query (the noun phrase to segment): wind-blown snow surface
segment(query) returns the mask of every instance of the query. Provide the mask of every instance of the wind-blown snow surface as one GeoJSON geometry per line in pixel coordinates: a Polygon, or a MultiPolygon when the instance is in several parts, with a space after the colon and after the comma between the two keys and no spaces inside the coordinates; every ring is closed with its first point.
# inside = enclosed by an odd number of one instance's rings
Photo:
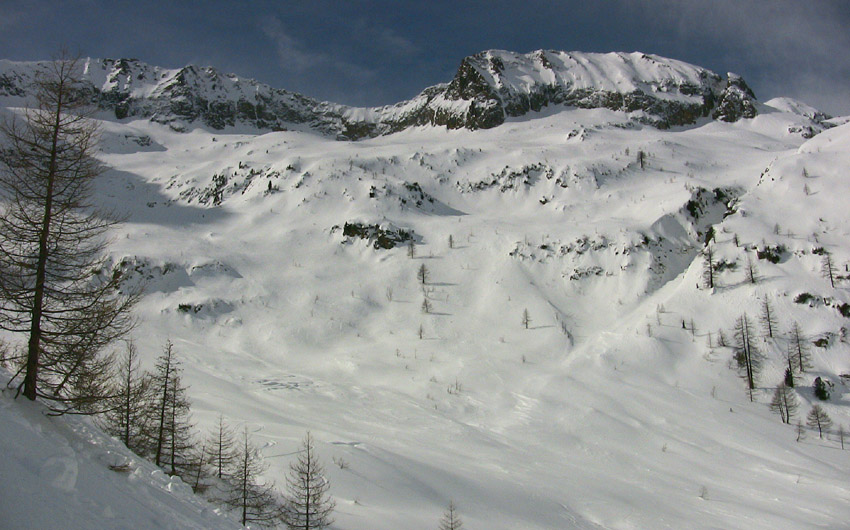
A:
{"type": "MultiPolygon", "coordinates": [[[[222,511],[195,496],[190,488],[179,479],[170,477],[155,466],[138,458],[119,442],[107,436],[85,419],[78,417],[50,418],[40,404],[21,399],[16,402],[12,399],[13,391],[7,390],[0,394],[0,445],[4,453],[0,461],[0,527],[11,529],[45,529],[50,528],[89,529],[170,528],[179,529],[233,529],[242,527],[225,516],[222,511]]],[[[0,369],[0,382],[6,387],[10,375],[0,369]]]]}
{"type": "Polygon", "coordinates": [[[828,347],[813,349],[814,368],[798,378],[801,419],[815,400],[809,387],[818,374],[836,383],[831,401],[822,404],[837,423],[849,424],[842,373],[850,372],[850,351],[840,332],[849,323],[835,308],[850,301],[846,280],[833,288],[820,276],[817,246],[829,250],[842,275],[849,256],[846,166],[850,163],[850,126],[835,127],[807,141],[789,131],[810,123],[805,117],[765,107],[757,118],[732,124],[713,122],[667,131],[634,126],[623,114],[605,110],[570,110],[529,116],[483,132],[425,127],[362,142],[346,143],[294,131],[245,136],[197,130],[182,135],[148,122],[104,123],[103,160],[113,167],[99,187],[103,201],[128,215],[110,250],[130,281],[147,281],[136,340],[149,366],[168,337],[185,363],[195,418],[205,428],[219,415],[252,428],[279,485],[306,429],[313,432],[337,502],[335,529],[433,528],[451,499],[469,528],[794,528],[843,526],[850,515],[849,462],[833,435],[822,441],[812,432],[802,441],[766,407],[782,376],[784,339],[758,341],[768,358],[751,404],[728,349],[717,346],[718,329],[730,337],[735,319],[744,311],[756,318],[761,298],[769,295],[784,334],[795,319],[812,338],[828,337],[828,347]],[[342,233],[346,221],[414,231],[417,255],[410,259],[404,246],[386,250],[342,233]],[[718,257],[739,263],[737,270],[723,272],[715,290],[698,289],[704,233],[713,224],[718,257]],[[755,248],[782,244],[786,249],[777,265],[757,258],[755,248]],[[762,281],[752,286],[743,279],[747,253],[757,263],[762,281]],[[420,286],[415,272],[424,263],[431,276],[420,286]],[[802,291],[815,295],[810,305],[793,303],[802,291]],[[520,324],[525,308],[532,319],[528,330],[520,324]],[[420,310],[426,296],[433,307],[429,315],[420,310]]]}

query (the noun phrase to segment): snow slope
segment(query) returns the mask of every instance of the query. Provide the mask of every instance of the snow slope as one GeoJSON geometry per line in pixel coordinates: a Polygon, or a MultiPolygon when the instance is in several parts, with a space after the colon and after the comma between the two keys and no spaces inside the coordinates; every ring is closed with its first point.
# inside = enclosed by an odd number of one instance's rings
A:
{"type": "MultiPolygon", "coordinates": [[[[48,417],[42,405],[21,399],[13,400],[14,391],[6,389],[0,395],[0,443],[4,453],[0,461],[0,475],[2,482],[0,500],[0,527],[14,529],[56,528],[81,529],[171,528],[178,529],[229,529],[242,527],[223,515],[220,510],[196,497],[189,487],[176,478],[170,478],[153,465],[138,458],[117,441],[105,435],[85,419],[78,417],[48,417]]],[[[0,369],[0,381],[5,389],[10,374],[0,369]]]]}
{"type": "Polygon", "coordinates": [[[846,479],[850,467],[833,432],[823,441],[810,430],[803,441],[766,406],[784,371],[785,334],[794,320],[825,347],[812,346],[813,368],[797,377],[801,419],[816,400],[810,386],[817,375],[834,382],[833,399],[822,404],[837,424],[850,425],[843,377],[850,369],[842,304],[850,303],[846,279],[832,287],[820,274],[820,246],[831,252],[843,275],[850,257],[845,174],[850,159],[850,125],[837,126],[807,140],[800,131],[813,123],[800,108],[778,105],[732,124],[701,119],[695,125],[662,130],[636,123],[627,113],[607,109],[547,108],[483,131],[425,126],[354,143],[293,131],[245,135],[198,128],[183,134],[146,120],[105,121],[102,159],[113,168],[98,186],[103,203],[129,214],[109,250],[129,282],[146,281],[137,340],[149,366],[168,337],[184,360],[196,419],[205,428],[219,416],[250,425],[279,484],[306,429],[313,432],[337,502],[335,529],[433,528],[451,499],[469,528],[838,528],[850,517],[846,479]],[[719,329],[731,338],[735,319],[745,311],[756,320],[764,297],[773,302],[783,336],[758,338],[766,362],[751,403],[728,348],[718,345],[719,329]],[[411,258],[403,244],[386,250],[345,231],[346,222],[412,232],[417,254],[411,258]],[[717,256],[739,266],[721,273],[715,290],[700,287],[701,251],[711,226],[717,256]],[[759,266],[760,283],[748,284],[742,271],[748,255],[759,266]],[[777,264],[758,258],[758,251],[784,245],[777,264]],[[430,273],[425,286],[415,276],[423,263],[430,273]],[[794,303],[803,291],[813,295],[807,304],[794,303]],[[520,323],[524,309],[532,317],[528,330],[520,323]]]}

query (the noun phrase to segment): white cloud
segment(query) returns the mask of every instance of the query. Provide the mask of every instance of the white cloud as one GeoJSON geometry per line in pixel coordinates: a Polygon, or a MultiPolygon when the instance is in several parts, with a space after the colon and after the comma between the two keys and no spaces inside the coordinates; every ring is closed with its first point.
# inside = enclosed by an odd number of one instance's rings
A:
{"type": "Polygon", "coordinates": [[[346,62],[342,57],[319,51],[310,50],[289,32],[278,17],[268,17],[261,22],[261,30],[274,44],[279,67],[292,78],[286,89],[304,92],[309,96],[338,101],[349,99],[352,92],[356,92],[355,87],[375,82],[375,71],[354,62],[346,62]]]}
{"type": "Polygon", "coordinates": [[[306,51],[302,45],[285,30],[280,20],[276,17],[271,17],[263,20],[261,24],[262,29],[266,36],[273,41],[276,47],[276,53],[281,67],[296,73],[300,73],[315,67],[319,63],[326,63],[329,59],[324,53],[306,51]]]}
{"type": "Polygon", "coordinates": [[[360,18],[353,26],[353,36],[359,43],[363,47],[369,49],[374,53],[379,53],[385,56],[398,57],[413,57],[421,51],[419,47],[410,40],[397,33],[394,29],[390,28],[375,26],[368,19],[360,18]]]}

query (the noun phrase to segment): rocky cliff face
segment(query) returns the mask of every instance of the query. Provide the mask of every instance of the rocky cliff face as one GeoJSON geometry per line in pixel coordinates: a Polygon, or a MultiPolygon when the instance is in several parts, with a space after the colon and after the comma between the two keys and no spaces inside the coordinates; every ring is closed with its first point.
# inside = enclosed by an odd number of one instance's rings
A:
{"type": "MultiPolygon", "coordinates": [[[[757,115],[754,94],[741,78],[730,73],[725,80],[711,71],[682,62],[639,53],[593,53],[538,51],[527,54],[490,50],[463,59],[454,78],[448,83],[428,88],[412,100],[381,108],[354,108],[321,101],[208,68],[189,66],[179,69],[163,69],[131,59],[89,60],[84,67],[93,104],[114,114],[117,119],[146,118],[182,131],[196,124],[218,130],[233,126],[247,126],[265,130],[306,129],[350,140],[392,133],[414,126],[430,125],[474,129],[493,128],[511,119],[554,106],[607,109],[628,113],[633,120],[660,128],[689,124],[704,116],[728,122],[757,115]]],[[[0,66],[0,97],[23,98],[40,63],[16,63],[1,61],[0,66]]]]}
{"type": "Polygon", "coordinates": [[[718,120],[729,122],[734,122],[744,118],[752,118],[756,116],[757,112],[755,104],[755,95],[743,79],[735,74],[728,73],[726,86],[721,94],[717,105],[712,113],[712,118],[718,120]]]}
{"type": "Polygon", "coordinates": [[[165,70],[132,60],[121,59],[97,61],[89,64],[89,75],[94,82],[99,77],[92,69],[100,69],[105,78],[103,84],[93,83],[93,102],[105,110],[114,110],[116,118],[143,117],[181,129],[188,125],[199,122],[213,129],[246,124],[260,129],[279,130],[301,125],[328,134],[336,133],[339,128],[340,116],[333,105],[280,89],[275,89],[251,79],[242,79],[234,75],[222,74],[212,68],[199,68],[191,65],[177,70],[165,70]]]}
{"type": "MultiPolygon", "coordinates": [[[[542,51],[525,54],[491,50],[463,59],[455,78],[417,111],[424,119],[417,120],[453,128],[491,128],[511,117],[518,117],[551,106],[559,105],[583,108],[602,108],[629,113],[635,120],[661,128],[694,123],[699,118],[709,116],[727,91],[725,87],[745,83],[737,76],[726,82],[714,72],[681,62],[638,53],[617,53],[601,54],[572,52],[542,51]]],[[[751,117],[755,115],[755,107],[751,106],[738,117],[751,117]]],[[[721,115],[731,118],[736,114],[730,111],[721,115]]],[[[734,96],[730,94],[728,105],[733,106],[734,96]]]]}
{"type": "MultiPolygon", "coordinates": [[[[179,69],[167,69],[149,65],[134,59],[92,59],[85,62],[83,74],[93,104],[102,110],[113,112],[117,119],[146,118],[181,131],[196,124],[217,130],[230,126],[244,125],[267,130],[280,130],[294,127],[311,129],[324,134],[337,135],[343,128],[339,105],[318,101],[302,95],[270,87],[251,79],[243,79],[231,74],[223,74],[212,68],[201,68],[190,65],[179,69]]],[[[16,63],[0,60],[0,97],[24,98],[37,70],[43,67],[43,63],[16,63]]]]}

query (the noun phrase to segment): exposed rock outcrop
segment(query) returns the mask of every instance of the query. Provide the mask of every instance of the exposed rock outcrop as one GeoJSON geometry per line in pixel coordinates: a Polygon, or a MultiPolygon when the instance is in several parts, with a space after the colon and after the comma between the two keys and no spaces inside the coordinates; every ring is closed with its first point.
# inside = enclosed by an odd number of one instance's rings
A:
{"type": "Polygon", "coordinates": [[[753,118],[758,114],[755,103],[756,99],[755,95],[743,79],[739,76],[732,73],[728,73],[726,86],[719,98],[718,104],[712,113],[712,119],[728,122],[734,122],[744,118],[753,118]]]}

